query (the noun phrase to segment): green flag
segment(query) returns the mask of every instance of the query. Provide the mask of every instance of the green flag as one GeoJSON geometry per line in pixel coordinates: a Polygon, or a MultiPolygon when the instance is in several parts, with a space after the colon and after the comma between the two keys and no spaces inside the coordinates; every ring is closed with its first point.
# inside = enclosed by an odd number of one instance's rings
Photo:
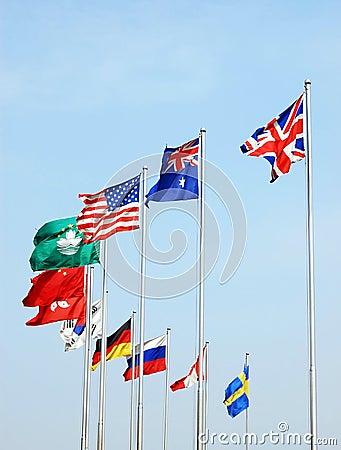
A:
{"type": "Polygon", "coordinates": [[[33,241],[35,248],[30,258],[30,264],[33,271],[48,270],[53,270],[61,268],[76,267],[98,263],[100,254],[99,247],[99,241],[92,244],[84,244],[83,239],[83,234],[76,228],[76,217],[70,217],[49,222],[43,225],[37,232],[33,241]]]}

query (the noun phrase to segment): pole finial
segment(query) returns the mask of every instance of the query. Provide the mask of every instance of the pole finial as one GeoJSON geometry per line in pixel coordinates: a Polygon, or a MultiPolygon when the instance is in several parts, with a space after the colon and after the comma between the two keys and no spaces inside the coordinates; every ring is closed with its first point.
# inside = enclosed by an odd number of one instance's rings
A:
{"type": "Polygon", "coordinates": [[[304,84],[306,85],[304,86],[311,85],[311,80],[310,79],[306,79],[304,84]]]}
{"type": "Polygon", "coordinates": [[[201,128],[200,131],[202,133],[206,133],[206,129],[205,128],[201,128]]]}

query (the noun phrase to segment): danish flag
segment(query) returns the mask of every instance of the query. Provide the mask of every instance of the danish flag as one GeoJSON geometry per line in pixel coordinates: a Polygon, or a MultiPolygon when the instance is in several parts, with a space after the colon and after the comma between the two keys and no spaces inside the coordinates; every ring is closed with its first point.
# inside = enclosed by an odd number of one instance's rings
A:
{"type": "Polygon", "coordinates": [[[263,127],[257,129],[251,137],[240,147],[242,152],[248,156],[258,156],[263,157],[269,161],[272,167],[271,174],[272,178],[270,182],[274,182],[279,176],[289,172],[292,163],[299,161],[305,157],[305,152],[303,138],[303,93],[293,104],[263,127]]]}

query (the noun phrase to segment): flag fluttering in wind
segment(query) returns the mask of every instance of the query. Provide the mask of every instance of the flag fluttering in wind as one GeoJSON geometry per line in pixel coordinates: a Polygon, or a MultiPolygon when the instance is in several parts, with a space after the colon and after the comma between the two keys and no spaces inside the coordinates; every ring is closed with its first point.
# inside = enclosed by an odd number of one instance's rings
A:
{"type": "Polygon", "coordinates": [[[33,284],[28,294],[23,301],[24,306],[31,307],[39,306],[39,310],[38,315],[25,323],[29,326],[42,325],[58,321],[82,318],[85,316],[85,305],[84,278],[84,267],[70,268],[54,271],[46,271],[31,280],[33,284]]]}
{"type": "Polygon", "coordinates": [[[85,241],[88,243],[100,240],[105,240],[117,232],[133,230],[139,228],[139,199],[140,175],[135,177],[117,185],[105,189],[95,194],[79,194],[79,198],[84,202],[85,206],[77,217],[77,227],[84,233],[85,241]]]}
{"type": "Polygon", "coordinates": [[[76,298],[64,300],[57,300],[48,306],[39,306],[39,310],[38,315],[26,322],[26,326],[34,326],[43,325],[55,322],[78,318],[84,316],[86,303],[85,302],[85,296],[82,298],[76,298]]]}
{"type": "MultiPolygon", "coordinates": [[[[184,377],[174,382],[170,387],[170,388],[173,392],[178,390],[183,389],[190,387],[199,381],[199,356],[198,356],[195,363],[191,366],[189,373],[184,377]]],[[[203,354],[205,351],[205,346],[203,349],[203,354]]],[[[203,379],[205,378],[204,374],[204,370],[203,373],[203,379]]]]}
{"type": "Polygon", "coordinates": [[[228,413],[232,418],[236,416],[244,410],[249,407],[249,366],[244,366],[244,370],[228,385],[225,391],[225,399],[223,403],[227,406],[228,413]]]}
{"type": "Polygon", "coordinates": [[[81,298],[84,294],[84,267],[76,267],[74,268],[66,268],[55,270],[48,270],[43,272],[31,279],[32,286],[27,295],[23,300],[23,305],[27,307],[44,306],[50,305],[57,299],[65,300],[71,298],[81,298]]]}
{"type": "MultiPolygon", "coordinates": [[[[107,337],[106,354],[106,360],[112,360],[112,359],[130,355],[131,353],[131,317],[127,322],[122,325],[118,330],[114,332],[111,336],[107,337]]],[[[96,346],[94,354],[93,354],[91,370],[94,371],[101,362],[101,339],[96,340],[96,346]]]]}
{"type": "MultiPolygon", "coordinates": [[[[61,325],[60,332],[60,336],[65,343],[65,351],[77,349],[84,345],[86,336],[85,329],[86,325],[85,322],[85,318],[81,318],[77,320],[72,320],[64,321],[61,325]]],[[[102,310],[102,300],[100,299],[92,304],[91,336],[93,340],[94,339],[100,338],[102,334],[101,318],[102,310]]]]}
{"type": "MultiPolygon", "coordinates": [[[[149,375],[166,370],[166,335],[163,335],[156,338],[149,340],[144,343],[144,362],[143,375],[149,375]]],[[[140,369],[140,347],[138,344],[136,347],[134,374],[134,378],[139,377],[140,369]]],[[[127,358],[127,362],[128,366],[126,370],[123,374],[125,381],[132,380],[132,357],[127,358]]]]}
{"type": "Polygon", "coordinates": [[[44,224],[37,232],[33,241],[35,248],[30,258],[30,264],[33,271],[49,270],[53,270],[61,268],[66,268],[84,266],[90,264],[94,264],[99,262],[99,244],[95,244],[85,245],[83,239],[83,234],[76,228],[76,217],[58,219],[44,224]]]}
{"type": "Polygon", "coordinates": [[[186,200],[198,198],[198,163],[199,137],[175,148],[166,147],[163,155],[159,180],[150,190],[147,195],[146,205],[151,201],[164,202],[169,201],[186,200]]]}
{"type": "Polygon", "coordinates": [[[305,152],[303,138],[303,93],[292,105],[264,126],[257,129],[251,137],[240,147],[243,153],[248,156],[252,156],[263,157],[268,160],[272,167],[271,176],[272,178],[270,182],[274,182],[279,176],[289,172],[292,163],[299,161],[305,157],[305,152]]]}

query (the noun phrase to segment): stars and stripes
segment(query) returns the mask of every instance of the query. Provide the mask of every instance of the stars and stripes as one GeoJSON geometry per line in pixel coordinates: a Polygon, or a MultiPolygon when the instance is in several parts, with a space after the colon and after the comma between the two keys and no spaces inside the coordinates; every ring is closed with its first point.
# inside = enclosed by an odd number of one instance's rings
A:
{"type": "Polygon", "coordinates": [[[139,197],[140,175],[137,176],[122,183],[105,189],[95,194],[79,194],[79,198],[84,202],[85,207],[77,217],[77,228],[84,233],[84,239],[87,243],[106,239],[117,232],[133,230],[139,228],[139,197]]]}
{"type": "Polygon", "coordinates": [[[272,166],[272,170],[271,174],[272,178],[270,182],[274,181],[280,176],[289,172],[292,163],[299,161],[305,157],[305,152],[303,138],[303,93],[291,106],[272,120],[266,125],[256,130],[254,134],[240,147],[242,152],[248,156],[258,156],[263,157],[269,161],[272,166]]]}

